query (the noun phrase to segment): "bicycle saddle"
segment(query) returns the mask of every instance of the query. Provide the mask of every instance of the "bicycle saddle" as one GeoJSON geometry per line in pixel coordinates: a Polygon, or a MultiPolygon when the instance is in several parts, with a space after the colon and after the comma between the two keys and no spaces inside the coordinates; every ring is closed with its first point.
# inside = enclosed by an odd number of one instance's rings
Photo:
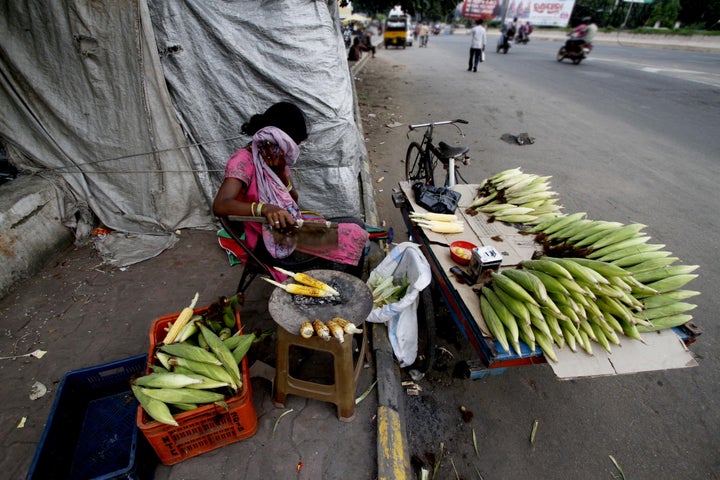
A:
{"type": "Polygon", "coordinates": [[[449,145],[442,141],[438,142],[438,151],[442,156],[443,159],[447,159],[459,156],[464,154],[469,151],[469,147],[465,146],[454,147],[449,145]]]}

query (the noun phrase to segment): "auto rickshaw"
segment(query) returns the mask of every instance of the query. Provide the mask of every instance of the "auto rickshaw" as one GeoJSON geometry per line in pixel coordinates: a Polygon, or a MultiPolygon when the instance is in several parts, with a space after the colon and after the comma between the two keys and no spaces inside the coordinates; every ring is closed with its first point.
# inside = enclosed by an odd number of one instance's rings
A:
{"type": "Polygon", "coordinates": [[[409,21],[407,16],[391,16],[387,18],[384,30],[384,44],[386,48],[392,45],[392,46],[405,48],[407,41],[408,23],[409,21]]]}

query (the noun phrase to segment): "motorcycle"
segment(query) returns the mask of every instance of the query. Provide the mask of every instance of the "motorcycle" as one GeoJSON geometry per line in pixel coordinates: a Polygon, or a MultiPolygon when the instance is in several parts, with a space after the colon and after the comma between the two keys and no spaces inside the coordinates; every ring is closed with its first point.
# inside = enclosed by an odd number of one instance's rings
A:
{"type": "Polygon", "coordinates": [[[526,45],[530,41],[529,34],[520,29],[520,31],[517,35],[514,41],[514,43],[522,44],[526,45]]]}
{"type": "Polygon", "coordinates": [[[499,53],[502,51],[506,55],[511,46],[510,44],[510,40],[508,36],[505,32],[502,32],[498,40],[497,44],[497,48],[496,52],[499,53]]]}
{"type": "Polygon", "coordinates": [[[565,43],[559,50],[556,57],[558,62],[560,62],[566,58],[570,59],[574,65],[580,64],[582,60],[586,59],[593,47],[591,43],[585,43],[574,37],[570,36],[565,43]]]}

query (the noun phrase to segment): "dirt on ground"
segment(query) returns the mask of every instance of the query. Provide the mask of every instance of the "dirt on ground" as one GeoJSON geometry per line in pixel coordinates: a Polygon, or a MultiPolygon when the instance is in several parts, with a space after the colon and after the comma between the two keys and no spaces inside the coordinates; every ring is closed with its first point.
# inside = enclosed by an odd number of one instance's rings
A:
{"type": "MultiPolygon", "coordinates": [[[[469,371],[465,359],[473,357],[470,347],[439,299],[433,306],[430,330],[423,318],[426,313],[421,305],[418,310],[419,338],[418,357],[414,365],[401,370],[404,392],[404,415],[409,451],[414,472],[418,473],[423,467],[432,471],[437,461],[446,466],[440,472],[452,472],[451,458],[466,457],[471,450],[472,411],[462,411],[462,382],[468,382],[469,371]]],[[[388,184],[395,184],[404,174],[403,159],[409,141],[406,137],[407,123],[403,114],[412,98],[408,96],[404,78],[404,67],[394,64],[391,59],[380,56],[368,60],[355,82],[361,113],[363,131],[376,187],[376,199],[381,216],[394,230],[395,242],[406,241],[408,236],[398,211],[389,203],[388,184]]]]}

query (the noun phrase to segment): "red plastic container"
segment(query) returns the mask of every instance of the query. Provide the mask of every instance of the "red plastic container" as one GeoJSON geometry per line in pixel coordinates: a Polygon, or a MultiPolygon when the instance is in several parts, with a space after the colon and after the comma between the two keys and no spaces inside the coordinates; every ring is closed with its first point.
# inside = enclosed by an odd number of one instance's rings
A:
{"type": "MultiPolygon", "coordinates": [[[[164,465],[172,465],[187,459],[252,436],[256,433],[258,426],[257,415],[253,404],[249,370],[246,357],[241,363],[241,369],[243,384],[239,394],[225,400],[228,409],[212,403],[174,416],[180,427],[175,427],[152,420],[140,406],[137,412],[137,425],[153,448],[164,465]]],[[[152,362],[156,345],[164,338],[166,325],[178,317],[179,313],[162,317],[156,320],[150,330],[150,350],[147,362],[152,362]]],[[[208,307],[195,309],[195,314],[203,314],[208,307]]],[[[241,327],[239,314],[236,315],[237,326],[241,327]]]]}

